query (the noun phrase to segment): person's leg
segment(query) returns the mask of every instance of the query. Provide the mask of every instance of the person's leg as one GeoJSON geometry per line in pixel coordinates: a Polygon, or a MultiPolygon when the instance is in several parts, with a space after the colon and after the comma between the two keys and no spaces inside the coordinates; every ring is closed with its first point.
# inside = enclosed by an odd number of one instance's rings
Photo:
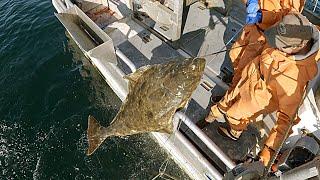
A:
{"type": "MultiPolygon", "coordinates": [[[[230,128],[229,131],[231,135],[237,138],[241,135],[242,131],[246,130],[249,123],[251,122],[255,122],[255,120],[259,115],[269,113],[274,111],[276,107],[272,95],[266,88],[263,82],[258,75],[251,74],[251,76],[242,78],[244,79],[239,81],[239,86],[241,82],[240,88],[236,87],[235,90],[239,91],[236,97],[234,98],[235,102],[229,101],[233,104],[228,107],[224,113],[230,128]],[[252,87],[259,88],[259,91],[252,90],[251,86],[252,87]]],[[[257,68],[252,64],[251,68],[254,69],[257,68]]],[[[248,72],[251,72],[249,69],[248,72]]],[[[220,106],[217,107],[220,108],[220,106]]],[[[253,72],[257,71],[252,71],[253,72]]]]}
{"type": "Polygon", "coordinates": [[[239,97],[239,89],[235,86],[240,82],[241,78],[242,71],[246,65],[247,65],[257,56],[261,53],[263,48],[265,44],[265,39],[263,35],[256,26],[251,25],[245,27],[241,35],[233,45],[231,50],[229,54],[234,70],[234,76],[231,84],[228,90],[222,100],[218,103],[212,106],[209,115],[204,119],[208,122],[212,122],[216,119],[222,118],[226,111],[236,102],[239,97]],[[258,44],[251,44],[256,43],[258,44]]]}
{"type": "Polygon", "coordinates": [[[209,115],[206,117],[206,121],[208,122],[212,122],[216,119],[221,119],[228,110],[239,98],[239,90],[238,88],[234,88],[234,89],[227,91],[227,92],[224,96],[219,102],[215,104],[211,107],[209,115]]]}
{"type": "Polygon", "coordinates": [[[250,121],[248,119],[244,118],[240,118],[238,119],[228,116],[226,111],[230,109],[226,106],[230,105],[232,109],[232,107],[231,103],[235,103],[234,102],[230,102],[226,101],[231,99],[226,99],[232,95],[227,94],[225,98],[217,104],[211,107],[211,110],[205,121],[210,123],[217,119],[225,119],[228,124],[228,128],[220,127],[219,128],[220,134],[225,135],[234,140],[237,140],[241,135],[244,130],[246,130],[248,125],[250,121]]]}
{"type": "Polygon", "coordinates": [[[247,119],[235,119],[228,117],[226,117],[226,120],[228,124],[228,127],[221,127],[223,126],[218,127],[218,132],[222,135],[230,138],[233,140],[238,140],[240,137],[242,133],[242,132],[246,130],[248,125],[251,122],[247,119]]]}

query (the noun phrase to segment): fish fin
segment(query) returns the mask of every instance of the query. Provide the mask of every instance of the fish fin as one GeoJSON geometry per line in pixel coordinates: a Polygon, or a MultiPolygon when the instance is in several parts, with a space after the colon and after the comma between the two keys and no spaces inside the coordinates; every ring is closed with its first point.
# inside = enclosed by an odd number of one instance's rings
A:
{"type": "Polygon", "coordinates": [[[172,134],[174,130],[173,129],[174,127],[173,122],[173,118],[171,118],[171,119],[168,123],[166,127],[164,129],[165,132],[169,134],[172,134]]]}
{"type": "Polygon", "coordinates": [[[167,127],[161,130],[163,131],[163,132],[168,134],[172,134],[173,132],[173,127],[167,127]]]}
{"type": "Polygon", "coordinates": [[[136,81],[141,77],[143,73],[147,71],[147,70],[151,68],[151,66],[149,65],[145,65],[147,66],[143,66],[138,69],[134,72],[124,76],[124,78],[129,80],[130,81],[138,82],[136,81]]]}
{"type": "Polygon", "coordinates": [[[145,72],[149,69],[150,69],[151,66],[147,65],[145,66],[139,68],[139,69],[132,73],[124,76],[124,78],[129,80],[129,91],[130,91],[138,80],[142,75],[145,72]]]}
{"type": "Polygon", "coordinates": [[[103,142],[103,141],[108,137],[104,135],[102,130],[105,129],[105,128],[101,126],[98,122],[93,116],[89,115],[88,120],[87,138],[88,140],[89,146],[87,152],[87,154],[88,156],[94,153],[96,150],[103,142]]]}

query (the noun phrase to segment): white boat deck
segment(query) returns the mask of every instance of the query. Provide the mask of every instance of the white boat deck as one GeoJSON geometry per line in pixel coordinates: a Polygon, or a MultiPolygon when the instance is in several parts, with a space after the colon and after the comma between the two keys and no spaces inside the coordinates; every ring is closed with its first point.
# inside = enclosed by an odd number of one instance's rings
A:
{"type": "MultiPolygon", "coordinates": [[[[178,57],[199,57],[206,56],[207,63],[204,75],[199,86],[194,93],[185,113],[192,121],[196,122],[205,117],[210,106],[210,97],[224,94],[229,86],[220,79],[227,79],[232,70],[230,62],[228,58],[228,52],[221,53],[217,55],[205,56],[210,53],[220,51],[225,49],[225,45],[230,41],[229,48],[236,37],[237,33],[243,25],[244,13],[237,13],[246,11],[240,9],[245,7],[240,3],[234,2],[228,18],[218,12],[224,11],[224,7],[207,9],[203,4],[198,2],[191,5],[188,9],[188,15],[183,23],[183,30],[182,35],[179,40],[173,41],[169,41],[161,35],[148,28],[154,26],[150,17],[145,16],[140,18],[131,14],[130,6],[119,0],[109,2],[111,10],[107,9],[107,2],[103,0],[101,1],[90,0],[86,1],[77,1],[77,6],[113,41],[101,43],[109,47],[113,45],[113,50],[117,56],[115,58],[116,64],[112,63],[112,57],[106,61],[102,61],[96,58],[92,58],[87,52],[93,49],[97,48],[102,45],[91,41],[85,33],[89,33],[77,29],[75,32],[67,28],[67,29],[82,51],[86,54],[121,100],[124,100],[127,92],[127,81],[122,77],[135,69],[146,65],[163,63],[178,57]],[[140,24],[148,24],[145,26],[140,24]]],[[[174,135],[170,136],[166,134],[156,133],[151,133],[159,143],[163,147],[168,151],[176,162],[181,167],[194,179],[220,179],[228,169],[226,162],[221,161],[203,141],[199,139],[195,132],[191,131],[189,127],[182,123],[180,128],[174,135]]],[[[255,150],[256,144],[262,143],[262,138],[258,129],[253,126],[250,126],[251,131],[246,132],[238,142],[230,141],[219,135],[215,131],[218,121],[208,126],[203,131],[227,156],[235,162],[241,161],[249,151],[258,152],[255,150]]],[[[316,115],[313,122],[318,124],[317,115],[320,113],[315,105],[314,99],[310,98],[305,104],[311,106],[315,112],[310,112],[316,115]]],[[[261,127],[269,131],[272,126],[274,118],[267,117],[261,127]]],[[[59,13],[65,13],[66,9],[59,9],[58,5],[55,5],[59,13]]],[[[69,9],[74,8],[69,3],[69,9]]],[[[165,32],[164,36],[171,33],[165,32]]],[[[306,114],[306,118],[311,117],[306,114]]],[[[52,3],[57,4],[55,0],[52,3]]]]}

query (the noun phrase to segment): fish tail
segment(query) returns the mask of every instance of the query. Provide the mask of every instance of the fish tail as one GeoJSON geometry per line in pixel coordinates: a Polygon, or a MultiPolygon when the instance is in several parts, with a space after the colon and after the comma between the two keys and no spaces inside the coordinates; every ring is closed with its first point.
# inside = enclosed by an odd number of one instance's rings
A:
{"type": "Polygon", "coordinates": [[[103,142],[108,136],[106,136],[105,131],[106,128],[105,128],[99,124],[99,123],[93,116],[89,115],[88,120],[87,138],[88,140],[89,146],[87,152],[87,154],[88,156],[94,153],[97,149],[103,142]]]}

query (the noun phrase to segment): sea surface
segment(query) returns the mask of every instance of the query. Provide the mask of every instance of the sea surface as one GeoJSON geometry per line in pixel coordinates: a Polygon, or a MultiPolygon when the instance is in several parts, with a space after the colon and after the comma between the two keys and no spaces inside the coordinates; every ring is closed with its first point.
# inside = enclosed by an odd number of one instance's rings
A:
{"type": "MultiPolygon", "coordinates": [[[[162,164],[167,162],[167,154],[147,135],[138,135],[125,138],[112,138],[106,141],[93,156],[87,157],[85,153],[87,146],[86,132],[87,126],[87,118],[90,113],[106,125],[110,123],[120,107],[121,102],[84,56],[66,33],[64,28],[54,16],[54,9],[50,0],[0,0],[0,179],[147,179],[151,179],[157,175],[162,164]]],[[[166,173],[178,179],[185,179],[188,177],[169,159],[166,173]]]]}

